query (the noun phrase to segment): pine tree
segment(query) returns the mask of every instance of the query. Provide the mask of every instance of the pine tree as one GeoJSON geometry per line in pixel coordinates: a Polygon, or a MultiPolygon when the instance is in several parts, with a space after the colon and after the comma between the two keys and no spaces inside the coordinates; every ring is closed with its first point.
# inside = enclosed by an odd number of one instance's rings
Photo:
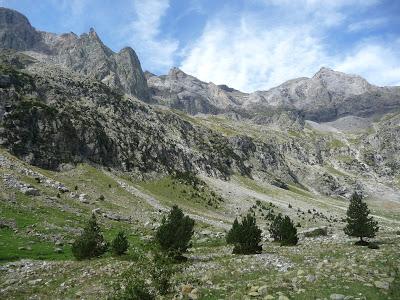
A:
{"type": "Polygon", "coordinates": [[[240,233],[240,230],[241,226],[240,226],[238,221],[236,217],[235,219],[231,229],[228,233],[226,237],[226,242],[229,244],[234,244],[236,240],[237,240],[240,233]]]}
{"type": "Polygon", "coordinates": [[[275,241],[281,241],[281,224],[283,220],[283,218],[281,214],[279,214],[274,217],[269,229],[271,236],[274,240],[275,241]]]}
{"type": "Polygon", "coordinates": [[[281,226],[281,246],[289,246],[298,244],[297,229],[291,219],[287,216],[285,216],[282,221],[281,226]]]}
{"type": "Polygon", "coordinates": [[[373,218],[369,216],[370,212],[366,203],[362,200],[362,196],[357,193],[353,193],[352,198],[351,196],[349,207],[347,211],[347,219],[346,217],[347,224],[344,230],[345,234],[349,236],[361,238],[357,244],[364,245],[368,244],[362,238],[371,238],[375,237],[376,233],[379,229],[378,224],[373,218]]]}
{"type": "Polygon", "coordinates": [[[115,255],[121,255],[125,253],[129,247],[129,242],[124,232],[123,231],[119,231],[117,235],[112,242],[112,249],[115,255]]]}
{"type": "Polygon", "coordinates": [[[194,232],[193,233],[194,221],[189,217],[184,215],[181,209],[177,206],[173,206],[167,218],[163,217],[162,224],[158,229],[156,233],[156,240],[160,246],[161,250],[165,252],[170,256],[174,256],[178,259],[182,258],[182,254],[186,252],[189,247],[191,247],[190,241],[194,232]]]}
{"type": "Polygon", "coordinates": [[[79,260],[83,259],[87,259],[100,256],[107,251],[108,245],[103,236],[94,214],[93,213],[91,218],[88,222],[81,236],[76,239],[72,246],[72,251],[74,256],[79,260]]]}
{"type": "Polygon", "coordinates": [[[261,253],[263,247],[260,245],[261,239],[261,231],[256,224],[256,219],[253,215],[249,213],[243,218],[241,223],[239,223],[236,218],[231,229],[226,236],[226,240],[228,244],[234,244],[233,254],[252,254],[261,253]]]}
{"type": "Polygon", "coordinates": [[[291,219],[287,216],[284,217],[280,214],[274,217],[274,219],[270,226],[269,230],[271,235],[274,240],[280,242],[280,245],[283,246],[296,245],[298,242],[297,229],[291,219]]]}

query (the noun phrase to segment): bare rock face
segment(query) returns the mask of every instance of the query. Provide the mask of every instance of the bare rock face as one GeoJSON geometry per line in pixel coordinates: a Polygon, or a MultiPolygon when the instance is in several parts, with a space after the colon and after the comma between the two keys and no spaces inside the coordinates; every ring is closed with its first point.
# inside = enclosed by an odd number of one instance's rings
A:
{"type": "Polygon", "coordinates": [[[152,99],[156,103],[182,110],[193,115],[199,113],[207,113],[216,114],[225,111],[229,108],[241,105],[248,95],[241,92],[230,88],[226,86],[219,86],[212,83],[205,83],[196,78],[185,73],[177,68],[172,68],[168,75],[158,76],[147,72],[147,81],[149,86],[152,99]]]}
{"type": "Polygon", "coordinates": [[[31,25],[26,17],[16,11],[0,7],[0,48],[10,48],[18,50],[27,50],[33,48],[40,40],[40,35],[31,25]]]}
{"type": "Polygon", "coordinates": [[[259,91],[249,94],[243,93],[223,85],[218,85],[203,82],[193,77],[176,68],[172,68],[168,75],[157,76],[148,72],[146,76],[153,102],[182,110],[191,114],[203,113],[214,114],[230,112],[238,110],[245,111],[249,114],[253,114],[250,119],[259,118],[258,114],[259,110],[274,113],[277,108],[291,111],[295,110],[304,115],[305,119],[321,122],[331,121],[348,115],[364,117],[390,112],[400,108],[400,87],[379,87],[372,85],[360,76],[346,74],[322,67],[312,78],[299,78],[288,81],[279,86],[266,91],[259,91]]]}
{"type": "Polygon", "coordinates": [[[0,8],[0,48],[5,48],[23,51],[27,51],[29,55],[43,62],[57,64],[87,76],[92,77],[120,91],[137,97],[143,100],[148,100],[148,92],[147,83],[141,68],[139,60],[133,49],[129,48],[122,49],[119,53],[115,53],[110,49],[104,45],[94,29],[90,29],[90,33],[85,33],[79,36],[73,33],[63,34],[59,35],[51,33],[36,31],[30,24],[27,18],[21,14],[13,10],[0,8]]]}
{"type": "Polygon", "coordinates": [[[266,91],[260,91],[250,94],[249,98],[245,106],[263,105],[277,107],[284,107],[297,109],[304,112],[306,119],[317,121],[331,121],[348,115],[363,116],[370,116],[376,114],[385,113],[400,108],[400,88],[392,87],[378,87],[370,84],[364,79],[359,76],[342,73],[326,68],[322,68],[311,78],[299,78],[288,81],[279,86],[266,91]]]}

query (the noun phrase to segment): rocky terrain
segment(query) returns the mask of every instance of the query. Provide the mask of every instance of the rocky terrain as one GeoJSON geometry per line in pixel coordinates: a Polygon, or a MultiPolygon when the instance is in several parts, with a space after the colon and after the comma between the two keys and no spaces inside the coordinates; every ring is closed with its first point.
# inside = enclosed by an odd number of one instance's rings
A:
{"type": "Polygon", "coordinates": [[[39,60],[64,67],[81,74],[91,77],[100,81],[111,87],[144,100],[148,99],[148,91],[146,81],[137,56],[132,48],[126,47],[119,52],[115,53],[103,44],[94,29],[90,29],[89,33],[78,36],[73,33],[68,33],[60,35],[36,30],[31,25],[26,17],[15,11],[3,8],[0,8],[0,48],[13,49],[21,51],[26,51],[39,60]]]}
{"type": "Polygon", "coordinates": [[[400,287],[398,250],[400,239],[400,94],[399,87],[376,87],[361,78],[324,68],[311,78],[294,79],[270,90],[246,94],[228,87],[203,82],[175,68],[162,77],[142,71],[136,53],[128,47],[115,54],[103,44],[94,30],[79,37],[73,34],[56,35],[35,30],[22,14],[0,7],[0,295],[2,299],[106,298],[122,271],[131,268],[141,268],[137,253],[145,253],[163,214],[176,203],[196,222],[194,244],[180,274],[176,275],[174,293],[165,298],[216,299],[398,299],[400,287]],[[71,245],[91,213],[96,214],[108,240],[121,228],[128,232],[132,247],[126,257],[119,259],[108,254],[100,259],[80,262],[73,259],[71,245]],[[362,193],[381,228],[376,240],[380,249],[356,248],[342,230],[349,197],[354,190],[362,193]],[[254,212],[263,232],[263,253],[253,256],[233,256],[224,238],[235,217],[245,214],[249,209],[254,212]],[[301,241],[297,247],[280,247],[271,241],[265,216],[272,212],[288,214],[298,226],[301,241]],[[182,173],[198,179],[200,188],[182,180],[182,173]],[[312,235],[316,228],[327,233],[322,236],[312,235]]]}

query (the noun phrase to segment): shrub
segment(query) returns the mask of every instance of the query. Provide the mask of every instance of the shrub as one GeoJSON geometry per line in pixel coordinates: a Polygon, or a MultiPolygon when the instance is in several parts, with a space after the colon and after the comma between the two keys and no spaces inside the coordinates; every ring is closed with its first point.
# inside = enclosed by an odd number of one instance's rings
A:
{"type": "Polygon", "coordinates": [[[113,292],[109,297],[109,299],[116,300],[154,300],[155,296],[148,285],[143,277],[143,274],[136,273],[136,270],[131,269],[124,273],[121,281],[118,285],[114,287],[113,292]]]}
{"type": "Polygon", "coordinates": [[[249,213],[246,217],[243,218],[240,224],[236,218],[231,229],[226,236],[226,240],[228,244],[234,244],[233,253],[236,254],[252,254],[261,253],[263,247],[260,245],[261,239],[261,231],[256,224],[256,220],[255,216],[249,213]]]}
{"type": "Polygon", "coordinates": [[[100,201],[104,201],[105,199],[104,195],[100,195],[99,199],[100,201]]]}
{"type": "Polygon", "coordinates": [[[169,293],[172,287],[171,279],[176,271],[176,267],[173,261],[170,257],[166,256],[159,252],[155,252],[153,260],[152,267],[150,271],[153,281],[154,285],[157,290],[161,295],[165,295],[169,293]]]}
{"type": "Polygon", "coordinates": [[[352,198],[351,196],[349,207],[347,211],[347,219],[346,217],[347,224],[344,230],[345,234],[349,236],[361,238],[357,244],[359,245],[366,245],[363,239],[364,237],[371,238],[375,237],[376,233],[379,229],[378,224],[373,218],[368,216],[370,212],[366,203],[362,200],[362,196],[357,193],[353,193],[352,198]]]}
{"type": "Polygon", "coordinates": [[[193,234],[194,220],[184,215],[181,209],[177,206],[173,206],[167,218],[164,215],[161,226],[158,229],[156,233],[156,239],[162,251],[166,252],[169,256],[173,256],[177,259],[182,259],[182,254],[186,252],[191,245],[190,241],[193,234]]]}
{"type": "Polygon", "coordinates": [[[72,246],[72,251],[74,256],[79,260],[84,259],[88,259],[99,256],[106,252],[108,246],[101,233],[100,228],[97,223],[96,217],[93,213],[91,218],[88,222],[83,232],[75,241],[72,246]]]}
{"type": "Polygon", "coordinates": [[[112,242],[112,249],[115,255],[123,255],[127,251],[129,247],[129,243],[127,238],[124,232],[123,231],[119,231],[117,235],[112,242]]]}
{"type": "Polygon", "coordinates": [[[274,220],[271,224],[269,230],[271,235],[274,240],[280,242],[280,245],[283,246],[295,245],[298,243],[297,230],[292,221],[288,216],[283,217],[280,213],[279,215],[275,216],[274,220]]]}

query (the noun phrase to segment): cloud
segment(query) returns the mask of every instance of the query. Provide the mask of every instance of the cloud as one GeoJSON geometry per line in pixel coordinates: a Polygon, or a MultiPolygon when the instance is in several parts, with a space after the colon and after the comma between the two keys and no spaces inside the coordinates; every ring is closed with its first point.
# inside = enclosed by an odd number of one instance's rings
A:
{"type": "MultiPolygon", "coordinates": [[[[259,0],[268,5],[268,9],[272,9],[270,5],[284,8],[284,13],[279,15],[279,20],[268,20],[253,12],[241,12],[238,20],[232,21],[233,17],[221,14],[209,20],[201,36],[184,49],[180,66],[182,70],[205,81],[211,81],[217,84],[226,84],[243,91],[265,90],[297,77],[311,77],[323,66],[334,68],[342,71],[361,75],[374,84],[383,85],[390,85],[397,84],[400,80],[399,71],[400,63],[399,42],[387,41],[379,41],[371,39],[344,44],[339,44],[337,49],[332,49],[332,34],[344,34],[338,30],[332,31],[330,26],[334,26],[334,18],[328,23],[320,20],[320,15],[325,13],[332,14],[343,14],[342,10],[350,9],[350,4],[357,7],[351,7],[353,12],[362,7],[367,7],[377,4],[378,0],[359,1],[355,0],[322,1],[312,0],[283,1],[271,0],[259,0]],[[294,22],[287,21],[292,17],[296,18],[294,22]],[[310,12],[306,19],[304,10],[310,12]],[[295,9],[301,10],[298,14],[295,9]],[[304,6],[303,10],[298,8],[304,6]]],[[[336,22],[341,18],[337,17],[336,22]]],[[[348,16],[343,17],[347,20],[348,16]]]]}
{"type": "Polygon", "coordinates": [[[398,52],[400,44],[400,39],[389,44],[385,43],[380,43],[369,41],[364,42],[359,45],[349,54],[345,56],[343,60],[337,63],[334,67],[336,69],[343,72],[359,74],[372,83],[378,85],[400,85],[400,56],[398,52]]]}
{"type": "Polygon", "coordinates": [[[288,79],[303,76],[310,76],[314,73],[323,65],[329,64],[330,59],[326,54],[324,47],[318,37],[314,35],[313,30],[306,26],[295,28],[289,27],[265,28],[262,22],[255,22],[252,16],[242,18],[239,24],[229,25],[218,20],[209,23],[199,39],[192,47],[187,50],[187,54],[181,65],[182,70],[203,80],[220,84],[224,83],[244,91],[251,91],[269,88],[278,85],[288,79]]]}
{"type": "Polygon", "coordinates": [[[169,0],[148,0],[144,1],[140,0],[134,0],[133,4],[134,10],[135,18],[127,27],[124,31],[125,37],[138,53],[144,65],[153,71],[168,68],[174,65],[174,56],[179,46],[178,41],[167,37],[162,37],[160,29],[162,19],[165,15],[169,7],[169,0]]]}
{"type": "Polygon", "coordinates": [[[267,5],[278,7],[290,12],[288,15],[293,18],[302,19],[306,22],[314,22],[312,23],[328,27],[337,26],[343,23],[347,18],[349,9],[356,7],[360,10],[370,7],[377,4],[383,0],[305,0],[257,0],[267,5]]]}
{"type": "Polygon", "coordinates": [[[370,30],[376,28],[385,24],[388,20],[384,18],[376,18],[374,19],[370,19],[364,20],[357,22],[352,23],[348,25],[347,30],[350,32],[357,32],[361,31],[370,30]]]}

